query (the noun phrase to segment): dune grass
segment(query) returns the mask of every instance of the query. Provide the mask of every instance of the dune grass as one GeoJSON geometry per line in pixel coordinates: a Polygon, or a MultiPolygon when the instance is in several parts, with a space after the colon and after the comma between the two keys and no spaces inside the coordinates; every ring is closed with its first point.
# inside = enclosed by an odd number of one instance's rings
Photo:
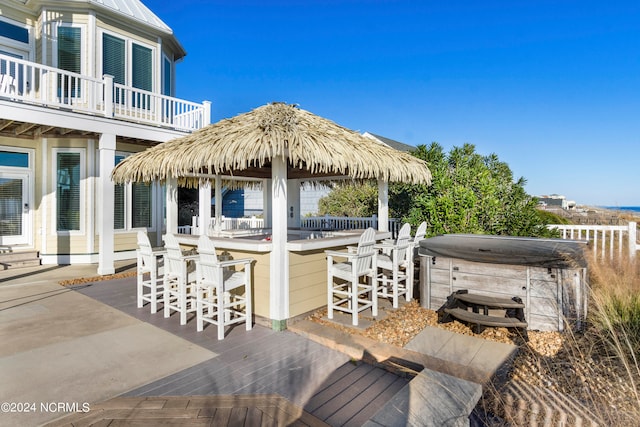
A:
{"type": "Polygon", "coordinates": [[[490,425],[504,425],[505,421],[511,425],[544,425],[562,423],[562,417],[566,417],[564,425],[605,425],[614,427],[636,425],[640,419],[640,295],[640,260],[615,259],[592,261],[589,266],[589,313],[586,327],[580,331],[566,331],[562,333],[530,333],[530,343],[522,345],[507,381],[485,392],[483,409],[498,416],[499,422],[486,422],[490,425]],[[567,400],[576,404],[563,405],[567,400]],[[545,413],[546,408],[554,408],[545,413]]]}

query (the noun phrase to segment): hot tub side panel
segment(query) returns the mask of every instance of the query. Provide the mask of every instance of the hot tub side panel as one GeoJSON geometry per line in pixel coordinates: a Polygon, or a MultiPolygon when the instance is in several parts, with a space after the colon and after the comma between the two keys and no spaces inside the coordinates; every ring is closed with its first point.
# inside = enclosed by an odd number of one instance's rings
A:
{"type": "Polygon", "coordinates": [[[525,316],[531,330],[552,331],[563,330],[566,322],[579,324],[586,314],[584,308],[584,287],[580,270],[534,267],[518,265],[481,263],[452,258],[421,256],[421,290],[425,300],[422,305],[427,308],[437,311],[446,301],[447,297],[455,291],[465,289],[474,293],[502,298],[520,297],[525,304],[525,316]]]}

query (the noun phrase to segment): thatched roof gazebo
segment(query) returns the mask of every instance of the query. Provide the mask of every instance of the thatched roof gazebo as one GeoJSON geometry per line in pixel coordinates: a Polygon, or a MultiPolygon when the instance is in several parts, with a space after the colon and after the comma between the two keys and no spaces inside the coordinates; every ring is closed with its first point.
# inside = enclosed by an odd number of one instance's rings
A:
{"type": "Polygon", "coordinates": [[[271,170],[273,159],[279,157],[287,159],[287,178],[292,179],[312,179],[322,177],[350,177],[354,179],[378,179],[386,181],[430,184],[431,174],[426,163],[404,152],[398,151],[330,121],[294,106],[281,103],[273,103],[262,106],[251,111],[207,126],[187,136],[169,141],[127,158],[114,169],[113,178],[116,183],[163,181],[171,176],[192,184],[204,177],[218,175],[259,178],[272,178],[271,170]]]}
{"type": "MultiPolygon", "coordinates": [[[[166,142],[126,158],[113,170],[112,178],[117,183],[161,181],[167,183],[167,232],[177,233],[177,185],[200,186],[200,222],[207,224],[211,212],[203,201],[211,199],[210,181],[215,181],[216,217],[221,211],[221,180],[257,180],[267,187],[269,209],[265,209],[265,219],[270,219],[272,240],[269,255],[269,307],[267,315],[275,322],[285,322],[289,317],[289,253],[287,247],[288,226],[299,212],[295,197],[288,201],[288,194],[299,190],[300,181],[358,179],[374,179],[378,180],[379,196],[378,223],[380,232],[388,232],[388,182],[402,182],[420,184],[430,184],[431,174],[425,162],[407,153],[399,151],[295,106],[282,103],[273,103],[262,106],[251,111],[207,126],[189,135],[166,142]]],[[[201,233],[206,231],[206,227],[200,227],[201,233]]]]}

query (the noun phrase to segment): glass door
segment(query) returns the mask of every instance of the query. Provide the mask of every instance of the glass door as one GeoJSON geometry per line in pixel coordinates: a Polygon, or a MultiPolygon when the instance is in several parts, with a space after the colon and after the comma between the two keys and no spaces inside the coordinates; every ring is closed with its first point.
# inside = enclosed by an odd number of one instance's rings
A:
{"type": "Polygon", "coordinates": [[[29,215],[28,179],[28,174],[22,174],[6,173],[0,172],[0,245],[21,244],[28,244],[30,232],[28,219],[29,215]]]}

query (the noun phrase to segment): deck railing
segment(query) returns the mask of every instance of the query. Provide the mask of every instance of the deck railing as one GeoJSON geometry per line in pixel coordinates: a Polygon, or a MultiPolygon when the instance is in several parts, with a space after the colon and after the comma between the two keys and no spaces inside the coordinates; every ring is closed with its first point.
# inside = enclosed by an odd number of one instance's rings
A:
{"type": "Polygon", "coordinates": [[[628,225],[548,225],[549,228],[555,228],[562,231],[562,239],[587,240],[591,243],[594,256],[599,255],[603,257],[608,256],[612,259],[616,253],[621,256],[626,252],[631,259],[635,258],[636,252],[640,250],[640,245],[637,240],[638,236],[637,229],[637,224],[629,221],[628,225]]]}
{"type": "MultiPolygon", "coordinates": [[[[248,218],[233,218],[222,216],[220,230],[255,229],[264,228],[264,219],[253,216],[248,218]]],[[[178,232],[186,234],[198,234],[199,232],[200,223],[199,216],[192,216],[192,225],[182,226],[178,226],[178,232]]],[[[216,217],[210,219],[209,230],[214,231],[216,224],[216,217]]]]}
{"type": "MultiPolygon", "coordinates": [[[[340,230],[361,229],[365,229],[369,227],[376,229],[378,228],[378,219],[376,215],[369,217],[340,217],[325,215],[326,216],[312,217],[307,217],[301,218],[301,229],[322,230],[340,230]]],[[[390,230],[395,237],[400,222],[396,218],[391,218],[388,222],[389,232],[390,230]]]]}
{"type": "MultiPolygon", "coordinates": [[[[322,230],[327,231],[338,230],[365,229],[369,227],[378,228],[378,222],[377,215],[372,217],[336,217],[332,216],[312,217],[306,217],[302,218],[300,228],[310,230],[322,230]]],[[[264,219],[253,216],[249,218],[228,218],[223,216],[222,218],[220,230],[247,229],[264,228],[264,219]]],[[[177,232],[187,234],[198,234],[200,225],[198,216],[193,216],[191,225],[180,226],[177,232]]],[[[393,218],[389,220],[389,229],[395,238],[398,232],[399,220],[393,218]]],[[[215,227],[216,222],[215,218],[211,218],[209,229],[212,231],[215,227]]]]}
{"type": "Polygon", "coordinates": [[[185,131],[194,131],[210,123],[210,102],[200,104],[167,96],[157,93],[143,90],[113,82],[113,77],[107,75],[102,78],[96,78],[0,54],[0,98],[52,108],[69,110],[75,112],[165,127],[185,131]]]}

